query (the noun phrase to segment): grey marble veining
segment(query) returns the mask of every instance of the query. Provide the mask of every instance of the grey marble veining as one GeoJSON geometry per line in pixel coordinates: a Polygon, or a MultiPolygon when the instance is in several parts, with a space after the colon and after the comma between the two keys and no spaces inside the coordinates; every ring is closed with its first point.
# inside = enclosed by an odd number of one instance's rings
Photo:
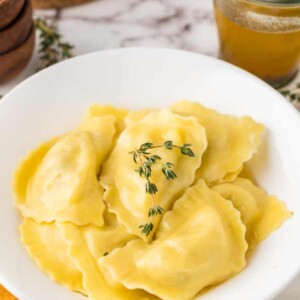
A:
{"type": "MultiPolygon", "coordinates": [[[[213,10],[213,0],[97,0],[86,4],[60,10],[36,10],[33,16],[44,18],[56,24],[66,40],[75,46],[74,54],[78,55],[109,48],[126,47],[140,47],[138,46],[177,48],[193,51],[216,57],[218,56],[218,42],[213,10]]],[[[21,81],[36,72],[38,65],[38,55],[36,49],[32,61],[21,75],[10,83],[0,86],[0,94],[5,94],[21,81]]]]}
{"type": "Polygon", "coordinates": [[[166,1],[158,0],[129,0],[125,1],[109,0],[102,0],[82,6],[80,10],[76,7],[61,11],[58,23],[59,28],[68,36],[70,41],[76,45],[77,53],[82,53],[114,47],[147,46],[165,47],[178,48],[195,51],[213,56],[217,56],[217,40],[211,1],[204,0],[196,1],[183,0],[185,1],[171,0],[166,1]],[[76,26],[77,35],[82,38],[79,44],[77,38],[74,34],[74,26],[76,26]]]}

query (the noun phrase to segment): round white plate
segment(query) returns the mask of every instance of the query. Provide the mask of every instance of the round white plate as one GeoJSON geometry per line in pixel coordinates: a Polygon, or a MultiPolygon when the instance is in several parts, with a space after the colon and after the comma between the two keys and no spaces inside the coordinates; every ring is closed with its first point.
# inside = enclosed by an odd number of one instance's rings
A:
{"type": "Polygon", "coordinates": [[[45,140],[74,128],[80,121],[87,106],[92,103],[107,103],[128,108],[159,107],[166,106],[182,98],[200,102],[221,112],[237,115],[249,115],[266,125],[268,134],[258,154],[251,163],[251,168],[261,186],[271,193],[283,198],[295,215],[258,247],[245,270],[235,277],[204,295],[201,300],[255,300],[272,299],[295,277],[300,268],[300,141],[299,137],[300,119],[297,111],[290,105],[274,90],[258,79],[239,69],[221,61],[200,55],[176,50],[150,49],[120,49],[100,52],[75,58],[59,64],[35,75],[21,84],[6,96],[0,103],[0,188],[1,192],[0,205],[0,281],[22,300],[59,300],[86,299],[52,282],[28,257],[20,243],[18,230],[19,220],[17,212],[12,203],[11,180],[12,174],[19,160],[29,151],[45,140]]]}

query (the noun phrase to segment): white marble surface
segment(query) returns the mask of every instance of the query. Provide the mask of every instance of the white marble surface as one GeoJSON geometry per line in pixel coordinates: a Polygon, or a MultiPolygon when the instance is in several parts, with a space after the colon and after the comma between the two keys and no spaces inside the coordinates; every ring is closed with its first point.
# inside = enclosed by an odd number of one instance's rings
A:
{"type": "MultiPolygon", "coordinates": [[[[213,14],[212,0],[99,0],[94,2],[76,7],[62,10],[54,10],[36,11],[34,16],[40,16],[56,22],[57,26],[67,41],[75,46],[74,54],[78,55],[103,49],[120,47],[141,46],[180,48],[194,51],[216,57],[218,53],[218,43],[213,14]]],[[[36,50],[34,55],[29,65],[23,73],[10,83],[0,86],[0,95],[5,94],[23,80],[35,72],[38,67],[38,56],[36,50]]],[[[285,290],[276,300],[300,300],[300,276],[296,281],[285,290]]],[[[300,74],[291,86],[300,80],[300,74]]]]}
{"type": "MultiPolygon", "coordinates": [[[[109,48],[138,46],[180,48],[197,52],[216,57],[218,56],[218,40],[214,21],[212,0],[97,0],[90,3],[62,10],[43,10],[35,11],[35,16],[43,17],[55,22],[67,41],[76,46],[73,54],[77,55],[109,48]]],[[[0,95],[4,95],[26,78],[36,72],[38,65],[37,49],[28,67],[14,80],[4,85],[0,85],[0,95]]],[[[300,72],[294,83],[300,81],[300,72]]],[[[296,104],[300,110],[300,103],[296,104]]]]}

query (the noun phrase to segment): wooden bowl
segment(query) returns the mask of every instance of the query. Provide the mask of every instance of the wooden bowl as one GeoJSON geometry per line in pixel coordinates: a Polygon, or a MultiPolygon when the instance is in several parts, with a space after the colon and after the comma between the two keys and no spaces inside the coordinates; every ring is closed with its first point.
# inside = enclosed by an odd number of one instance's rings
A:
{"type": "Polygon", "coordinates": [[[14,296],[9,293],[4,287],[0,285],[0,299],[7,300],[17,300],[14,296]]]}
{"type": "Polygon", "coordinates": [[[30,0],[26,0],[25,4],[21,12],[15,21],[7,27],[0,32],[0,55],[13,50],[19,47],[25,40],[28,36],[32,26],[32,11],[31,4],[30,0]]]}
{"type": "Polygon", "coordinates": [[[58,8],[76,5],[91,1],[94,1],[92,0],[32,0],[32,3],[34,8],[43,9],[54,8],[58,8]]]}
{"type": "Polygon", "coordinates": [[[34,48],[35,40],[35,32],[33,22],[29,35],[22,45],[16,49],[7,53],[0,55],[0,83],[8,81],[15,77],[26,67],[30,60],[34,48]]]}
{"type": "Polygon", "coordinates": [[[25,0],[0,0],[0,30],[2,29],[11,23],[18,15],[22,9],[23,5],[24,7],[25,0]]]}

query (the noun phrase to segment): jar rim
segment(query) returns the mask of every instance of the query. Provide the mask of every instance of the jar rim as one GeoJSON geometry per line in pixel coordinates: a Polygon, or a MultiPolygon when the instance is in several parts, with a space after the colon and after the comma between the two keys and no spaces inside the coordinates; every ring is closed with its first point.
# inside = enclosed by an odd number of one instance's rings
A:
{"type": "Polygon", "coordinates": [[[300,6],[300,0],[246,0],[247,2],[258,3],[259,3],[272,6],[281,6],[285,7],[300,6]]]}

